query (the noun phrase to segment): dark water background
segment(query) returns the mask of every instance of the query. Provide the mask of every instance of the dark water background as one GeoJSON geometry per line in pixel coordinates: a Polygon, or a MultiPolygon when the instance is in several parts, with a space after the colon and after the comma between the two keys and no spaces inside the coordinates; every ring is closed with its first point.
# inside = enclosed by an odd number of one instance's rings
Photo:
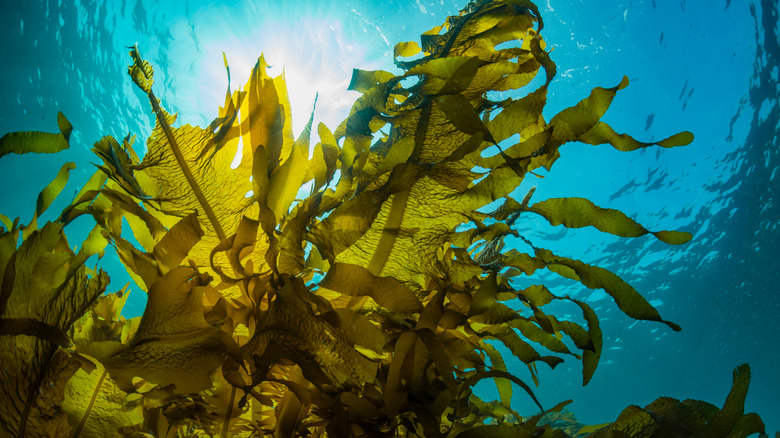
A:
{"type": "MultiPolygon", "coordinates": [[[[591,230],[562,230],[528,219],[519,230],[539,245],[615,271],[647,297],[665,318],[684,326],[678,334],[660,324],[631,321],[603,294],[559,282],[555,291],[587,299],[601,317],[605,340],[601,364],[589,386],[582,388],[580,364],[569,359],[553,371],[543,371],[538,395],[545,407],[573,397],[571,409],[583,423],[610,422],[628,404],[645,405],[660,395],[701,399],[721,406],[731,385],[731,369],[749,361],[753,378],[746,409],[761,414],[770,433],[780,429],[780,361],[778,329],[780,306],[780,218],[778,200],[780,33],[776,0],[673,1],[615,0],[539,0],[545,23],[544,33],[560,72],[552,84],[546,116],[585,98],[594,86],[615,86],[625,74],[632,84],[619,93],[605,119],[619,132],[628,132],[642,140],[659,139],[685,129],[696,133],[691,146],[666,150],[655,148],[632,153],[576,144],[564,146],[561,158],[544,180],[536,181],[535,201],[556,196],[583,196],[604,207],[619,208],[651,230],[680,229],[694,233],[694,240],[682,247],[669,247],[650,238],[614,239],[591,230]]],[[[279,73],[283,64],[291,87],[296,131],[310,110],[315,90],[321,92],[316,118],[333,128],[346,114],[355,94],[344,91],[353,67],[392,69],[392,44],[414,39],[464,6],[452,0],[309,2],[286,6],[281,2],[172,2],[70,0],[13,2],[0,0],[0,134],[20,130],[56,130],[56,111],[63,111],[75,127],[70,150],[51,156],[4,156],[0,162],[0,213],[30,221],[37,195],[66,160],[78,163],[68,186],[50,211],[59,211],[93,171],[89,149],[102,135],[137,135],[141,145],[153,126],[147,103],[126,76],[127,46],[136,43],[156,70],[155,92],[184,123],[208,124],[224,96],[226,80],[221,54],[227,52],[234,88],[242,84],[261,51],[279,73]]],[[[111,274],[113,291],[130,280],[110,251],[99,264],[111,274]]],[[[132,293],[124,314],[129,317],[142,314],[145,294],[131,284],[132,293]]],[[[78,243],[92,226],[85,217],[67,230],[72,243],[78,243]]],[[[532,414],[533,408],[518,394],[515,398],[521,413],[532,414]]],[[[525,366],[515,362],[518,377],[529,378],[525,366]]],[[[488,395],[495,390],[487,383],[479,389],[488,395]]]]}

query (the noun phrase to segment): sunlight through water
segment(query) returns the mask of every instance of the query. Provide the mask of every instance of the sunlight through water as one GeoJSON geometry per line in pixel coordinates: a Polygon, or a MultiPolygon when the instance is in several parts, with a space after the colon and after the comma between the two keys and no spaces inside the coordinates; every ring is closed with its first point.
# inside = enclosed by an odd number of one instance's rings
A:
{"type": "Polygon", "coordinates": [[[202,66],[194,69],[193,77],[196,89],[190,90],[176,90],[176,96],[198,93],[193,106],[181,107],[182,113],[195,112],[203,118],[213,117],[216,108],[224,102],[224,88],[214,84],[227,84],[227,76],[222,60],[223,51],[230,67],[230,90],[243,88],[261,53],[268,65],[267,74],[273,77],[283,75],[286,81],[292,110],[293,133],[298,136],[310,118],[315,98],[319,94],[314,120],[312,145],[316,143],[316,125],[322,121],[332,130],[346,117],[358,93],[347,90],[354,66],[369,69],[378,67],[376,61],[367,60],[368,50],[362,43],[350,38],[344,22],[351,18],[342,10],[317,7],[304,13],[294,13],[289,10],[269,11],[247,1],[226,12],[226,6],[212,6],[201,9],[190,19],[195,29],[201,52],[193,62],[202,66]]]}

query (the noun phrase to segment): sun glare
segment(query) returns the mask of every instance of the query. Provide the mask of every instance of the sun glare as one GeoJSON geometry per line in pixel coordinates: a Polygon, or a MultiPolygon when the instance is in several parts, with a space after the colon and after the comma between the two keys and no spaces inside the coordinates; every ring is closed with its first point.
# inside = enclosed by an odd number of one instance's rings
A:
{"type": "Polygon", "coordinates": [[[269,67],[267,73],[272,77],[283,75],[286,80],[291,106],[293,131],[296,136],[302,132],[311,114],[315,100],[318,95],[312,132],[312,145],[317,143],[317,124],[323,122],[333,131],[348,114],[351,106],[358,94],[347,90],[353,67],[374,68],[366,59],[365,44],[349,40],[344,29],[345,18],[326,11],[310,11],[305,15],[281,11],[259,11],[256,6],[246,3],[240,14],[243,22],[235,23],[236,10],[227,15],[224,9],[204,10],[196,19],[195,26],[209,29],[203,37],[207,43],[199,48],[204,59],[203,66],[197,73],[198,92],[208,94],[204,100],[212,102],[210,107],[200,107],[201,116],[207,119],[214,118],[215,105],[223,104],[227,77],[222,61],[222,52],[226,55],[230,67],[231,89],[235,90],[245,85],[251,71],[262,53],[269,67]],[[228,22],[228,15],[233,21],[228,22]]]}

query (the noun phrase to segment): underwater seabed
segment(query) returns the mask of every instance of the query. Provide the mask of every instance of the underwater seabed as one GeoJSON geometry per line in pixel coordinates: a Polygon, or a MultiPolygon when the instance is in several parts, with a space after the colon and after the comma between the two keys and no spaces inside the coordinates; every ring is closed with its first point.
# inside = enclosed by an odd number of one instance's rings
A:
{"type": "MultiPolygon", "coordinates": [[[[597,232],[669,245],[696,244],[689,232],[657,229],[579,196],[539,197],[553,164],[575,148],[611,147],[619,153],[685,146],[694,139],[687,131],[648,143],[614,131],[603,114],[629,84],[628,77],[548,116],[548,90],[559,69],[550,57],[539,7],[527,0],[476,1],[415,41],[396,44],[393,58],[400,73],[355,69],[349,88],[359,94],[345,120],[335,126],[313,123],[314,111],[300,135],[293,134],[289,92],[283,76],[270,76],[261,56],[244,85],[229,84],[216,118],[205,127],[189,125],[164,109],[153,66],[141,56],[142,47],[130,47],[128,75],[152,109],[155,126],[144,143],[130,135],[97,139],[92,150],[98,168],[69,201],[60,196],[72,172],[89,164],[67,162],[38,196],[30,222],[0,215],[0,383],[0,429],[8,436],[296,436],[738,437],[764,432],[760,417],[744,410],[751,374],[748,364],[736,366],[726,400],[703,401],[661,397],[643,407],[630,405],[609,423],[585,426],[564,409],[571,401],[563,394],[551,405],[536,398],[556,367],[579,363],[585,386],[604,366],[603,310],[572,290],[594,290],[647,330],[680,331],[680,326],[621,277],[593,262],[564,256],[541,226],[567,228],[566,237],[597,232]],[[142,317],[121,316],[129,293],[109,286],[108,274],[94,265],[108,251],[114,251],[132,279],[148,296],[142,317]],[[490,382],[495,398],[474,388],[490,382]],[[520,412],[518,398],[534,406],[520,412]],[[86,233],[73,230],[89,222],[86,233]]],[[[0,155],[41,153],[62,154],[73,142],[75,132],[66,115],[58,113],[59,132],[19,131],[1,137],[0,155]]]]}

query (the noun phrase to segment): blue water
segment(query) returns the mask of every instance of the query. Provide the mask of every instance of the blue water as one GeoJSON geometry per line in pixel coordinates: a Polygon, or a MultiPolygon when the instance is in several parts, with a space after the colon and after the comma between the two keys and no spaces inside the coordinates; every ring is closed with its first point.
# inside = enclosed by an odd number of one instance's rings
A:
{"type": "MultiPolygon", "coordinates": [[[[661,324],[631,321],[603,294],[561,284],[559,291],[588,300],[602,319],[605,351],[593,380],[583,389],[579,362],[568,360],[553,371],[542,370],[538,394],[545,407],[573,397],[571,409],[585,424],[611,421],[628,404],[645,405],[660,395],[701,399],[721,406],[731,385],[731,369],[744,362],[751,363],[753,379],[745,408],[761,415],[770,433],[780,429],[780,359],[777,322],[780,311],[780,214],[778,202],[780,28],[776,0],[673,1],[651,0],[602,0],[598,2],[542,0],[538,2],[546,23],[543,32],[559,70],[548,99],[547,117],[587,96],[594,86],[615,86],[625,74],[632,84],[619,94],[605,119],[618,131],[631,133],[641,140],[656,140],[682,130],[694,131],[696,139],[690,146],[668,150],[652,149],[622,154],[609,148],[570,144],[544,180],[537,182],[536,200],[557,196],[583,196],[601,206],[621,209],[651,230],[682,229],[695,234],[689,244],[673,248],[649,238],[615,239],[587,230],[564,231],[531,221],[521,225],[556,252],[613,270],[641,291],[664,316],[684,327],[676,334],[661,324]]],[[[227,83],[221,52],[228,56],[234,88],[242,84],[260,52],[264,52],[276,75],[284,71],[291,84],[295,130],[301,130],[317,92],[321,93],[315,118],[333,128],[344,118],[356,93],[345,91],[353,67],[391,69],[394,42],[412,40],[464,6],[451,0],[299,2],[293,7],[279,2],[229,1],[220,6],[207,1],[25,1],[2,0],[0,55],[0,134],[21,130],[56,130],[56,111],[63,111],[75,127],[70,150],[51,156],[5,156],[0,161],[0,213],[28,222],[32,215],[37,194],[52,178],[65,160],[79,164],[53,212],[59,211],[93,171],[91,147],[103,134],[121,138],[131,132],[142,142],[153,126],[147,102],[126,77],[127,47],[136,43],[156,69],[155,93],[186,123],[205,125],[214,117],[227,83]]],[[[111,273],[113,291],[131,281],[110,250],[98,264],[111,273]]],[[[133,285],[125,316],[142,314],[145,294],[133,285]]],[[[72,244],[78,242],[91,226],[85,217],[69,229],[72,244]]],[[[521,413],[534,411],[519,394],[515,398],[521,413]]],[[[526,367],[516,364],[519,377],[528,378],[526,367]]],[[[494,389],[487,383],[479,389],[487,394],[494,389]]]]}

